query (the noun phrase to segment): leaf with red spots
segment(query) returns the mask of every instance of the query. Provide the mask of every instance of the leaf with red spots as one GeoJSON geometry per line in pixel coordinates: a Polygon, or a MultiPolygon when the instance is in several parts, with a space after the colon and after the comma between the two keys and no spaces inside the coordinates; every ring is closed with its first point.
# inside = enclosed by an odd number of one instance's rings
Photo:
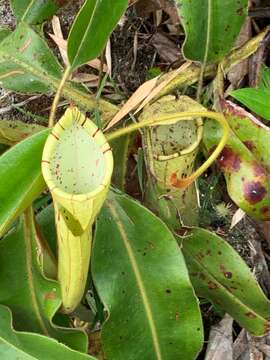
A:
{"type": "Polygon", "coordinates": [[[98,218],[91,262],[92,276],[98,293],[108,312],[108,317],[102,328],[102,340],[105,357],[109,359],[177,359],[194,360],[202,344],[202,334],[201,319],[197,301],[190,283],[184,260],[173,235],[161,220],[137,202],[124,195],[111,191],[98,218]]]}
{"type": "Polygon", "coordinates": [[[182,249],[193,285],[196,292],[199,296],[206,298],[232,316],[238,323],[252,334],[258,336],[265,334],[270,325],[270,302],[266,297],[250,270],[238,253],[225,241],[220,237],[209,231],[197,228],[194,228],[188,232],[187,236],[182,239],[182,249]]]}
{"type": "Polygon", "coordinates": [[[255,157],[258,162],[265,167],[270,171],[270,128],[260,121],[253,115],[241,107],[237,105],[230,101],[221,100],[220,104],[223,111],[233,131],[237,136],[252,153],[255,157]]]}
{"type": "MultiPolygon", "coordinates": [[[[270,211],[268,211],[270,204],[270,165],[269,160],[270,156],[270,134],[267,128],[243,110],[231,103],[223,101],[221,104],[225,110],[225,114],[234,132],[232,132],[223,151],[216,162],[224,173],[227,185],[228,192],[233,201],[248,214],[256,219],[265,220],[270,220],[270,211]]],[[[212,152],[217,145],[221,137],[221,132],[214,122],[210,120],[206,122],[203,140],[209,152],[212,152]]]]}

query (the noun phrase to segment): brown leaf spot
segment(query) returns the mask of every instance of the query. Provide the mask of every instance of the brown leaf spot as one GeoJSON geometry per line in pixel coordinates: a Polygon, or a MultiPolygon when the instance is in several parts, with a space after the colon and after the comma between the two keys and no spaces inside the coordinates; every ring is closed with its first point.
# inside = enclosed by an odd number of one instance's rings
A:
{"type": "Polygon", "coordinates": [[[248,140],[243,142],[247,148],[251,151],[254,150],[255,146],[256,145],[252,142],[254,141],[248,140]]]}
{"type": "Polygon", "coordinates": [[[45,293],[44,296],[45,300],[55,300],[56,298],[56,296],[55,292],[47,292],[49,293],[45,293]]]}
{"type": "Polygon", "coordinates": [[[225,267],[222,265],[220,265],[220,270],[223,274],[225,278],[230,279],[232,278],[232,273],[230,271],[226,271],[225,267]]]}
{"type": "Polygon", "coordinates": [[[202,273],[200,273],[199,276],[200,279],[204,281],[206,278],[206,276],[202,273]]]}
{"type": "Polygon", "coordinates": [[[227,146],[226,145],[221,153],[221,154],[217,160],[217,161],[219,165],[223,170],[230,171],[234,172],[239,170],[240,169],[241,161],[239,157],[230,147],[227,146]]]}
{"type": "Polygon", "coordinates": [[[265,168],[257,163],[256,162],[252,165],[253,171],[255,176],[262,177],[267,177],[268,175],[268,174],[265,168]]]}
{"type": "Polygon", "coordinates": [[[196,254],[196,258],[201,261],[201,259],[202,261],[205,256],[203,253],[204,252],[199,251],[201,252],[199,252],[196,254]]]}
{"type": "Polygon", "coordinates": [[[266,190],[259,181],[252,181],[244,184],[244,196],[247,201],[251,204],[253,205],[259,202],[264,198],[266,194],[266,190]]]}
{"type": "Polygon", "coordinates": [[[210,290],[214,290],[218,288],[218,285],[215,283],[211,281],[208,282],[208,287],[210,290]]]}
{"type": "Polygon", "coordinates": [[[246,315],[246,316],[252,319],[256,318],[257,316],[252,312],[248,312],[244,314],[246,315]]]}

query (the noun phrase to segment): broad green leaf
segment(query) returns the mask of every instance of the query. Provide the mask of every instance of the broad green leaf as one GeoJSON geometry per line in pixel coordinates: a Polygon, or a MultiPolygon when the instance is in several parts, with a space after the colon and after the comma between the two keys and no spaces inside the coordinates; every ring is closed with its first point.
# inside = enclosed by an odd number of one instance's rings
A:
{"type": "Polygon", "coordinates": [[[60,7],[66,4],[70,0],[45,0],[47,1],[41,0],[11,0],[12,9],[18,21],[16,22],[23,21],[29,24],[38,24],[43,22],[53,16],[60,7]]]}
{"type": "MultiPolygon", "coordinates": [[[[45,41],[25,23],[20,23],[14,32],[0,43],[0,79],[1,83],[4,88],[18,92],[27,93],[47,93],[58,88],[62,75],[62,69],[55,57],[48,47],[45,41]]],[[[91,111],[96,108],[100,109],[103,121],[109,120],[118,110],[117,107],[104,100],[100,99],[98,105],[94,96],[89,94],[70,82],[67,82],[63,90],[63,96],[82,107],[91,111]]]]}
{"type": "Polygon", "coordinates": [[[183,48],[184,56],[191,60],[198,61],[205,64],[221,60],[229,51],[232,47],[240,31],[242,25],[247,15],[248,0],[192,0],[176,0],[179,10],[180,17],[186,33],[186,39],[183,48]]]}
{"type": "Polygon", "coordinates": [[[4,234],[4,233],[19,214],[29,206],[32,202],[45,188],[45,184],[41,174],[41,155],[44,144],[48,134],[48,130],[46,130],[33,135],[33,136],[22,141],[6,152],[0,157],[0,176],[1,180],[0,195],[0,236],[4,234]]]}
{"type": "Polygon", "coordinates": [[[228,243],[218,236],[206,230],[200,229],[192,229],[182,241],[182,249],[188,268],[192,283],[198,295],[206,298],[224,310],[234,318],[238,323],[252,334],[258,336],[265,334],[270,330],[270,302],[266,297],[253,276],[249,268],[238,254],[228,243]]]}
{"type": "Polygon", "coordinates": [[[1,305],[0,308],[0,359],[13,360],[17,359],[20,360],[57,360],[61,359],[70,360],[96,360],[92,357],[73,350],[51,338],[37,334],[15,331],[12,324],[12,318],[10,310],[6,307],[1,305]]]}
{"type": "Polygon", "coordinates": [[[73,69],[99,56],[105,47],[107,40],[127,6],[128,4],[128,0],[86,0],[83,6],[74,22],[69,35],[68,42],[68,56],[71,68],[73,69]]]}
{"type": "MultiPolygon", "coordinates": [[[[251,217],[261,220],[270,220],[270,192],[269,171],[264,165],[262,158],[250,151],[249,147],[252,143],[256,146],[256,136],[257,132],[252,131],[250,134],[249,142],[243,143],[232,131],[226,145],[216,162],[224,173],[228,192],[232,200],[251,217]]],[[[220,141],[222,134],[222,129],[212,121],[206,120],[204,129],[203,141],[209,153],[210,154],[220,141]]],[[[244,121],[246,119],[240,119],[244,121]]]]}
{"type": "Polygon", "coordinates": [[[102,329],[102,343],[107,358],[120,360],[125,359],[178,359],[193,360],[202,346],[202,326],[198,304],[189,281],[188,275],[184,261],[173,236],[166,226],[148,210],[128,197],[111,192],[109,197],[102,210],[97,222],[97,227],[92,257],[92,276],[99,295],[108,311],[108,318],[102,329]]]}
{"type": "Polygon", "coordinates": [[[247,107],[254,112],[265,119],[270,120],[270,89],[265,89],[245,88],[241,88],[243,89],[235,90],[229,94],[247,107]]]}
{"type": "Polygon", "coordinates": [[[39,252],[42,252],[38,236],[36,232],[33,220],[33,214],[31,209],[27,209],[20,219],[19,226],[0,241],[0,261],[1,265],[0,278],[1,285],[0,292],[0,303],[7,306],[11,309],[13,316],[13,323],[16,330],[34,332],[53,337],[78,351],[86,352],[87,348],[87,337],[82,331],[71,329],[57,328],[52,322],[53,317],[60,306],[62,301],[59,284],[55,281],[46,279],[42,274],[42,270],[38,262],[39,252]]]}

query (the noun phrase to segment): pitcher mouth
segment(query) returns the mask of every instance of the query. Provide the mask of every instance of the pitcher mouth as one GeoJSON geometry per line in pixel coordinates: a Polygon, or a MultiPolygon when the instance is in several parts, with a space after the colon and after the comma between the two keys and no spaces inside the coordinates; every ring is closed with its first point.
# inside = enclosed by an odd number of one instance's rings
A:
{"type": "Polygon", "coordinates": [[[42,173],[50,191],[57,196],[66,199],[71,199],[77,201],[83,201],[94,197],[105,188],[109,186],[113,168],[113,162],[112,149],[101,131],[92,121],[88,119],[76,108],[69,108],[51,131],[45,145],[42,158],[42,173]]]}

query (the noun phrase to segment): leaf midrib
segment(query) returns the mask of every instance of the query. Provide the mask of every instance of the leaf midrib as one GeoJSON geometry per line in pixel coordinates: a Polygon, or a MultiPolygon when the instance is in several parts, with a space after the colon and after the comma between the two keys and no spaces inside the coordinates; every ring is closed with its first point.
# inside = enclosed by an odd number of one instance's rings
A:
{"type": "MultiPolygon", "coordinates": [[[[98,5],[99,5],[99,0],[96,0],[96,2],[91,15],[89,22],[83,37],[81,42],[77,50],[77,53],[74,58],[71,64],[69,65],[73,68],[76,63],[78,57],[82,47],[84,44],[89,29],[92,25],[93,18],[95,17],[95,13],[98,5]]],[[[85,8],[82,8],[82,12],[84,9],[85,8]]],[[[85,5],[86,7],[86,2],[85,5]]],[[[71,32],[72,34],[72,29],[71,32]]],[[[89,60],[91,60],[90,58],[89,60]]]]}
{"type": "Polygon", "coordinates": [[[31,0],[29,4],[25,10],[25,11],[21,19],[21,21],[25,21],[24,20],[28,14],[28,13],[30,10],[34,2],[35,1],[37,0],[31,0]]]}
{"type": "Polygon", "coordinates": [[[206,37],[205,50],[203,62],[203,66],[205,67],[205,65],[206,65],[209,53],[210,41],[211,34],[211,30],[212,22],[211,24],[212,10],[212,0],[208,0],[207,3],[207,28],[206,37]]]}
{"type": "Polygon", "coordinates": [[[157,331],[153,316],[151,307],[149,301],[141,275],[137,262],[134,255],[133,256],[133,251],[128,239],[128,237],[115,208],[115,206],[109,201],[107,201],[107,205],[110,211],[112,216],[115,220],[115,223],[120,233],[130,261],[131,266],[133,270],[134,274],[141,296],[146,315],[149,323],[150,331],[152,336],[153,346],[156,354],[157,360],[162,360],[163,358],[161,354],[161,351],[158,338],[157,331]]]}

